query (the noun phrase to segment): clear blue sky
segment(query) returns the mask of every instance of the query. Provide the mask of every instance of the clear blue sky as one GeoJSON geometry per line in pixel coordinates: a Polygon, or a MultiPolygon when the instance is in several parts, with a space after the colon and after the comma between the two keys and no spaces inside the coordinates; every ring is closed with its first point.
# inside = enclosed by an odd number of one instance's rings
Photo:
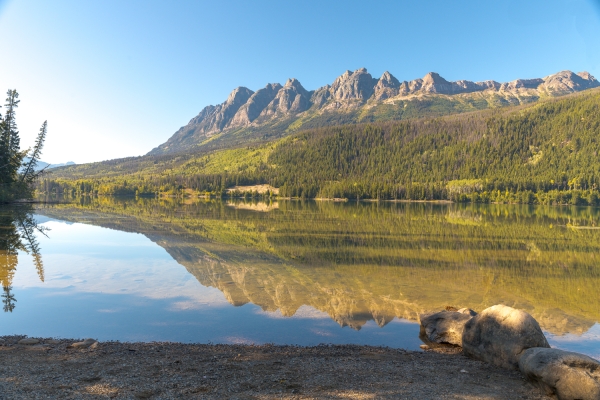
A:
{"type": "Polygon", "coordinates": [[[295,76],[309,90],[330,83],[347,69],[366,67],[376,78],[387,69],[400,80],[412,80],[434,70],[449,80],[459,79],[508,81],[518,78],[542,77],[566,69],[577,71],[586,70],[600,78],[600,0],[432,1],[417,0],[393,1],[254,1],[52,0],[0,0],[0,35],[1,39],[0,90],[15,88],[22,94],[18,120],[24,145],[30,145],[43,120],[49,120],[49,135],[43,159],[54,163],[72,160],[78,163],[143,154],[163,142],[207,105],[223,102],[233,88],[243,85],[255,90],[270,82],[284,83],[287,78],[295,76]]]}

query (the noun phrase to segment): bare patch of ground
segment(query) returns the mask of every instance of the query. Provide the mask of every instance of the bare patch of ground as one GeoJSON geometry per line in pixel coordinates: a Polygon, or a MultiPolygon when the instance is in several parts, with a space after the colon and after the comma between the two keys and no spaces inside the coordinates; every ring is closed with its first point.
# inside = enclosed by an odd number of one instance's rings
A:
{"type": "Polygon", "coordinates": [[[227,189],[227,192],[231,192],[238,191],[243,193],[248,192],[257,192],[260,194],[266,193],[270,191],[272,194],[279,195],[279,189],[266,184],[261,185],[243,186],[236,186],[232,188],[227,189]]]}
{"type": "Polygon", "coordinates": [[[524,380],[519,372],[506,370],[461,356],[459,349],[419,352],[355,345],[303,347],[266,345],[207,345],[172,343],[133,343],[105,342],[86,349],[67,348],[76,340],[61,340],[41,339],[39,344],[27,346],[16,344],[21,337],[0,337],[0,399],[43,399],[50,398],[73,399],[89,398],[98,399],[201,399],[280,399],[364,399],[387,398],[432,399],[547,399],[540,392],[524,380]]]}

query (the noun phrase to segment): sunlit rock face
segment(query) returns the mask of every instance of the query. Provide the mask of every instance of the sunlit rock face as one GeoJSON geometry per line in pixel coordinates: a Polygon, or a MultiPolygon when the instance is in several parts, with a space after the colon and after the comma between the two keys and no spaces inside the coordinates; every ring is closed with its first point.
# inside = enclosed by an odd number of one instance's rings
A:
{"type": "Polygon", "coordinates": [[[353,72],[347,71],[335,80],[332,84],[330,89],[331,97],[336,100],[366,100],[371,97],[374,91],[374,87],[377,82],[364,67],[353,72]]]}
{"type": "Polygon", "coordinates": [[[253,94],[243,106],[241,106],[231,120],[227,122],[227,127],[230,128],[243,127],[251,124],[272,101],[282,87],[279,83],[274,84],[269,84],[264,88],[257,91],[253,94]]]}
{"type": "Polygon", "coordinates": [[[202,110],[198,116],[191,120],[188,126],[194,129],[195,133],[202,133],[208,135],[222,131],[236,114],[240,108],[246,104],[251,99],[254,92],[248,88],[242,87],[238,87],[232,91],[227,100],[223,103],[214,107],[210,106],[202,110]]]}
{"type": "Polygon", "coordinates": [[[311,103],[310,99],[311,95],[308,91],[307,92],[297,79],[292,78],[288,80],[284,86],[280,88],[274,97],[261,112],[258,122],[263,122],[278,116],[284,116],[294,115],[305,111],[311,107],[311,103]]]}
{"type": "Polygon", "coordinates": [[[539,86],[541,90],[545,91],[548,95],[555,96],[572,93],[600,86],[600,83],[590,74],[586,72],[583,72],[576,74],[570,71],[562,71],[560,72],[549,76],[543,79],[543,84],[539,86]]]}
{"type": "Polygon", "coordinates": [[[385,71],[380,78],[375,86],[373,95],[372,96],[372,100],[379,101],[399,95],[400,82],[393,75],[387,71],[385,71]]]}
{"type": "Polygon", "coordinates": [[[216,106],[210,105],[201,110],[199,114],[188,122],[188,124],[179,129],[163,146],[164,150],[176,150],[186,146],[189,143],[198,143],[215,134],[224,131],[241,107],[245,105],[254,93],[252,90],[244,87],[238,87],[231,92],[227,100],[223,103],[216,106]]]}

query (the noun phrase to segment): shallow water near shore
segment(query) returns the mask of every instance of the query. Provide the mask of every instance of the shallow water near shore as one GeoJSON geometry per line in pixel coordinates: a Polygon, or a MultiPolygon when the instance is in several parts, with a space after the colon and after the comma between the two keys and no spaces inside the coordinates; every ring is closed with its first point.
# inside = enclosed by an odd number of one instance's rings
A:
{"type": "Polygon", "coordinates": [[[481,309],[500,303],[526,310],[539,321],[552,346],[600,357],[600,209],[486,205],[308,202],[286,201],[264,203],[191,200],[84,198],[65,204],[0,208],[0,279],[4,312],[0,312],[0,335],[19,334],[49,337],[93,337],[101,340],[287,344],[352,343],[419,349],[417,315],[449,306],[481,309]]]}

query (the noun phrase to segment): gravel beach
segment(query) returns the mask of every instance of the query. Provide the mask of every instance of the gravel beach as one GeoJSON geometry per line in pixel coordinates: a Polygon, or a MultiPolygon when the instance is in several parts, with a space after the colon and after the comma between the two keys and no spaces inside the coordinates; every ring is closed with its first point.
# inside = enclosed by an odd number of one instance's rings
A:
{"type": "Polygon", "coordinates": [[[350,345],[305,347],[266,345],[207,345],[172,343],[139,343],[101,342],[86,348],[71,347],[78,340],[29,339],[30,345],[18,344],[22,336],[0,337],[0,399],[69,399],[92,398],[141,399],[170,399],[191,398],[214,399],[287,398],[291,399],[326,398],[334,399],[343,398],[369,399],[380,398],[437,399],[547,399],[517,371],[504,370],[463,356],[458,349],[442,349],[419,352],[397,349],[350,345]]]}

